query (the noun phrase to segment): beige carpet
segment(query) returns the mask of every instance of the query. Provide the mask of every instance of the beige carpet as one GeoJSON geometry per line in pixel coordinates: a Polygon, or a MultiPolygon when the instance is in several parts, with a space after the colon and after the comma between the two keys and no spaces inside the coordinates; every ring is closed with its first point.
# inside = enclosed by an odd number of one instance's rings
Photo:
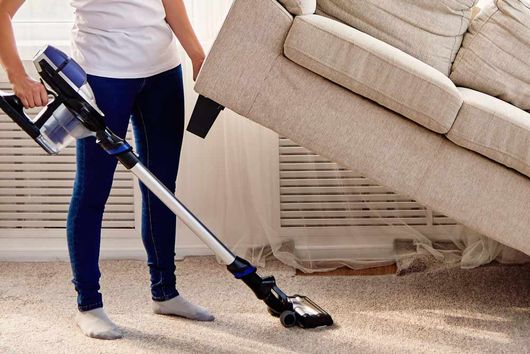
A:
{"type": "Polygon", "coordinates": [[[80,334],[73,322],[75,296],[70,283],[70,271],[68,263],[0,263],[0,353],[7,353],[225,353],[232,352],[266,353],[270,352],[339,353],[390,353],[394,352],[495,353],[503,352],[526,353],[530,352],[530,266],[518,267],[492,266],[470,271],[455,269],[405,276],[355,277],[293,276],[293,271],[278,264],[272,264],[267,271],[275,273],[283,290],[307,294],[332,313],[337,324],[334,328],[316,330],[284,329],[275,318],[269,316],[262,303],[255,300],[249,290],[235,280],[211,258],[192,258],[177,264],[179,288],[183,294],[211,309],[218,318],[212,323],[196,323],[182,319],[157,316],[150,313],[147,270],[143,262],[125,261],[102,262],[102,284],[108,312],[125,332],[125,339],[110,342],[90,339],[80,334]]]}

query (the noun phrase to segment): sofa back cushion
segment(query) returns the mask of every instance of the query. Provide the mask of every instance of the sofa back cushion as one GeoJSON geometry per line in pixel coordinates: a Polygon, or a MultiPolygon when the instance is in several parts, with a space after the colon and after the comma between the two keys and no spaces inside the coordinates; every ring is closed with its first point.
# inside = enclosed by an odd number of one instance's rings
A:
{"type": "Polygon", "coordinates": [[[530,0],[496,0],[488,5],[472,23],[468,32],[464,38],[463,45],[456,58],[450,78],[459,86],[471,88],[488,94],[510,103],[524,110],[530,111],[530,0]]]}
{"type": "Polygon", "coordinates": [[[278,0],[291,14],[296,15],[305,15],[314,13],[316,8],[316,0],[278,0]]]}
{"type": "Polygon", "coordinates": [[[387,43],[432,66],[446,75],[448,75],[470,21],[472,8],[476,0],[317,0],[318,10],[387,43]]]}

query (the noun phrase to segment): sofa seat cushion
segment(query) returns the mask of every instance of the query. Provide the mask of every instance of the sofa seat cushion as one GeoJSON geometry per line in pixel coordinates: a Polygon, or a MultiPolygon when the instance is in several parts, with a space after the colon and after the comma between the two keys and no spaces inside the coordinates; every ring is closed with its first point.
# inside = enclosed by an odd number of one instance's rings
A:
{"type": "Polygon", "coordinates": [[[480,91],[496,97],[513,104],[524,110],[530,111],[530,0],[498,0],[489,2],[478,17],[474,19],[464,39],[462,47],[458,53],[450,76],[457,86],[465,87],[480,91]]]}
{"type": "Polygon", "coordinates": [[[339,20],[353,27],[394,46],[436,68],[448,76],[452,65],[470,21],[472,8],[476,0],[318,0],[318,10],[339,20]]]}
{"type": "Polygon", "coordinates": [[[530,177],[530,113],[529,113],[499,99],[480,92],[465,88],[460,89],[464,102],[461,110],[452,128],[447,135],[450,140],[459,145],[468,149],[479,153],[506,166],[514,169],[530,177]]]}
{"type": "Polygon", "coordinates": [[[462,103],[462,99],[455,85],[443,74],[430,66],[392,46],[335,20],[317,15],[297,16],[284,44],[284,52],[287,57],[298,64],[356,93],[372,100],[435,132],[444,134],[448,132],[454,121],[462,103]]]}

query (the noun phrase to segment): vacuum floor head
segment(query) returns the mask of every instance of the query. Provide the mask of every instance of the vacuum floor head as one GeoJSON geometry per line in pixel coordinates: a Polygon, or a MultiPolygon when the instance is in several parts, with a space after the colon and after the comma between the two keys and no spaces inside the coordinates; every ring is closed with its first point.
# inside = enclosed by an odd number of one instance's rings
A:
{"type": "Polygon", "coordinates": [[[262,300],[268,307],[269,314],[279,318],[284,327],[289,327],[298,326],[304,328],[313,328],[333,325],[332,317],[328,313],[309,298],[301,295],[287,296],[276,284],[276,279],[272,276],[262,277],[256,273],[256,268],[247,261],[241,258],[236,257],[235,261],[226,267],[236,278],[241,280],[254,292],[258,299],[262,300]]]}
{"type": "MultiPolygon", "coordinates": [[[[288,298],[292,305],[296,320],[296,324],[303,328],[314,328],[324,326],[332,326],[333,321],[330,315],[313,301],[307,297],[298,295],[293,296],[288,298]]],[[[286,316],[285,312],[279,317],[283,325],[288,326],[291,322],[286,321],[286,316]]]]}
{"type": "Polygon", "coordinates": [[[292,296],[288,296],[287,301],[291,304],[291,309],[286,309],[280,313],[275,311],[269,307],[269,312],[274,316],[279,317],[280,321],[284,327],[290,328],[288,327],[298,326],[304,328],[314,328],[333,325],[333,321],[331,316],[327,312],[306,296],[296,295],[292,296]]]}

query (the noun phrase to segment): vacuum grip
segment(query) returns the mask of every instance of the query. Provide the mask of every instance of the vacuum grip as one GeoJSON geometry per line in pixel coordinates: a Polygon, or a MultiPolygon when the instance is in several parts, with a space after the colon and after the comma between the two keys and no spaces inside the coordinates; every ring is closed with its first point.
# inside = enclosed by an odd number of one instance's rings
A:
{"type": "Polygon", "coordinates": [[[30,118],[25,114],[23,105],[18,97],[14,94],[8,94],[0,91],[0,109],[2,110],[29,135],[34,139],[38,138],[40,135],[40,131],[34,124],[30,118]]]}

